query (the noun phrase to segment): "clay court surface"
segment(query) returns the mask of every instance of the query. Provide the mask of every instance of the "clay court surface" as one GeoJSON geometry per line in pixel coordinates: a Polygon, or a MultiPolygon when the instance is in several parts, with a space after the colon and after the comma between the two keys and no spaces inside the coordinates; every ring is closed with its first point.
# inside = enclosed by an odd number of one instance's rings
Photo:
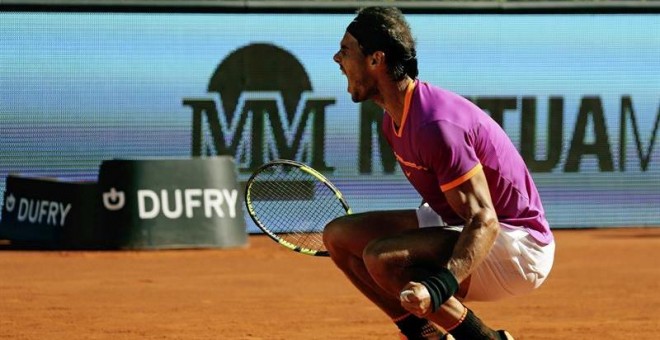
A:
{"type": "MultiPolygon", "coordinates": [[[[80,251],[0,251],[0,339],[366,339],[398,339],[393,324],[350,285],[327,258],[316,258],[291,252],[260,235],[251,235],[248,247],[240,249],[94,252],[80,251]]],[[[623,228],[619,229],[556,230],[557,252],[555,267],[546,284],[533,294],[497,303],[477,303],[468,305],[493,327],[508,329],[518,339],[660,339],[660,228],[623,228]]]]}

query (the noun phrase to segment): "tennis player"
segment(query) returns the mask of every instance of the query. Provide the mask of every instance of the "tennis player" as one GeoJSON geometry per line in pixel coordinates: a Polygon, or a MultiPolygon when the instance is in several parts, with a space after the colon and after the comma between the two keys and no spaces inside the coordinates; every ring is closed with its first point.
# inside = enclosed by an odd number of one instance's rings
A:
{"type": "Polygon", "coordinates": [[[410,28],[400,10],[390,7],[371,7],[360,10],[347,28],[334,59],[348,79],[348,90],[354,102],[372,100],[385,110],[382,129],[403,172],[425,202],[417,209],[360,213],[339,218],[329,223],[324,232],[324,242],[334,262],[357,288],[392,319],[405,339],[514,339],[507,331],[491,329],[463,304],[470,301],[493,301],[528,293],[539,287],[547,277],[553,264],[555,245],[538,192],[521,156],[501,127],[483,111],[461,96],[417,79],[418,72],[415,45],[410,28]]]}

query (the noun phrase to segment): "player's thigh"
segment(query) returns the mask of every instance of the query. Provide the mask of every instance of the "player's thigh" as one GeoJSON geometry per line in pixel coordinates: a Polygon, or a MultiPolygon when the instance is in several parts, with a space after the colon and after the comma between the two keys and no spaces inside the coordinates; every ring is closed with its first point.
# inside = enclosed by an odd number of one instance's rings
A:
{"type": "Polygon", "coordinates": [[[329,249],[334,248],[350,248],[360,252],[368,243],[375,239],[387,236],[399,234],[406,231],[418,228],[417,216],[414,210],[410,210],[376,211],[353,214],[340,217],[332,221],[325,227],[323,236],[324,242],[329,249]]]}
{"type": "Polygon", "coordinates": [[[385,236],[372,240],[365,251],[365,256],[380,262],[388,262],[394,266],[400,266],[403,264],[416,272],[415,279],[423,278],[445,266],[452,254],[455,245],[460,235],[459,231],[441,227],[436,227],[432,228],[425,228],[410,230],[397,234],[385,236]]]}

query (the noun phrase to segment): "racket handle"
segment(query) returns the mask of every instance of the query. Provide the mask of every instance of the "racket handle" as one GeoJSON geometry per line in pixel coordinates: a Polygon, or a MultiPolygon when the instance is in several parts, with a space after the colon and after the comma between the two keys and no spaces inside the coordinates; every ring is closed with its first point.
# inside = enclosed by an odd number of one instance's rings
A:
{"type": "Polygon", "coordinates": [[[410,302],[409,297],[414,295],[414,292],[411,290],[403,290],[405,291],[401,291],[400,295],[400,299],[401,301],[410,302]]]}

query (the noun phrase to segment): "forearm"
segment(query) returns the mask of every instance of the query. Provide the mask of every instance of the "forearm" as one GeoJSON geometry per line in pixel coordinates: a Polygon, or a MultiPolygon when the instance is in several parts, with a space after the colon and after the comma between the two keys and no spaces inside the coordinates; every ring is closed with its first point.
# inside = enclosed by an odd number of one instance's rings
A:
{"type": "Polygon", "coordinates": [[[495,213],[490,213],[491,209],[483,209],[474,214],[472,218],[468,219],[466,225],[457,242],[446,268],[442,268],[436,273],[431,275],[420,281],[420,284],[426,288],[430,302],[430,308],[431,312],[435,312],[445,301],[455,294],[459,287],[460,282],[464,280],[469,276],[479,263],[485,259],[492,246],[499,231],[499,225],[495,213]]]}
{"type": "Polygon", "coordinates": [[[492,209],[482,209],[466,222],[464,229],[457,241],[447,267],[454,275],[459,283],[470,275],[476,266],[484,260],[492,247],[499,231],[499,223],[496,215],[492,209]]]}

